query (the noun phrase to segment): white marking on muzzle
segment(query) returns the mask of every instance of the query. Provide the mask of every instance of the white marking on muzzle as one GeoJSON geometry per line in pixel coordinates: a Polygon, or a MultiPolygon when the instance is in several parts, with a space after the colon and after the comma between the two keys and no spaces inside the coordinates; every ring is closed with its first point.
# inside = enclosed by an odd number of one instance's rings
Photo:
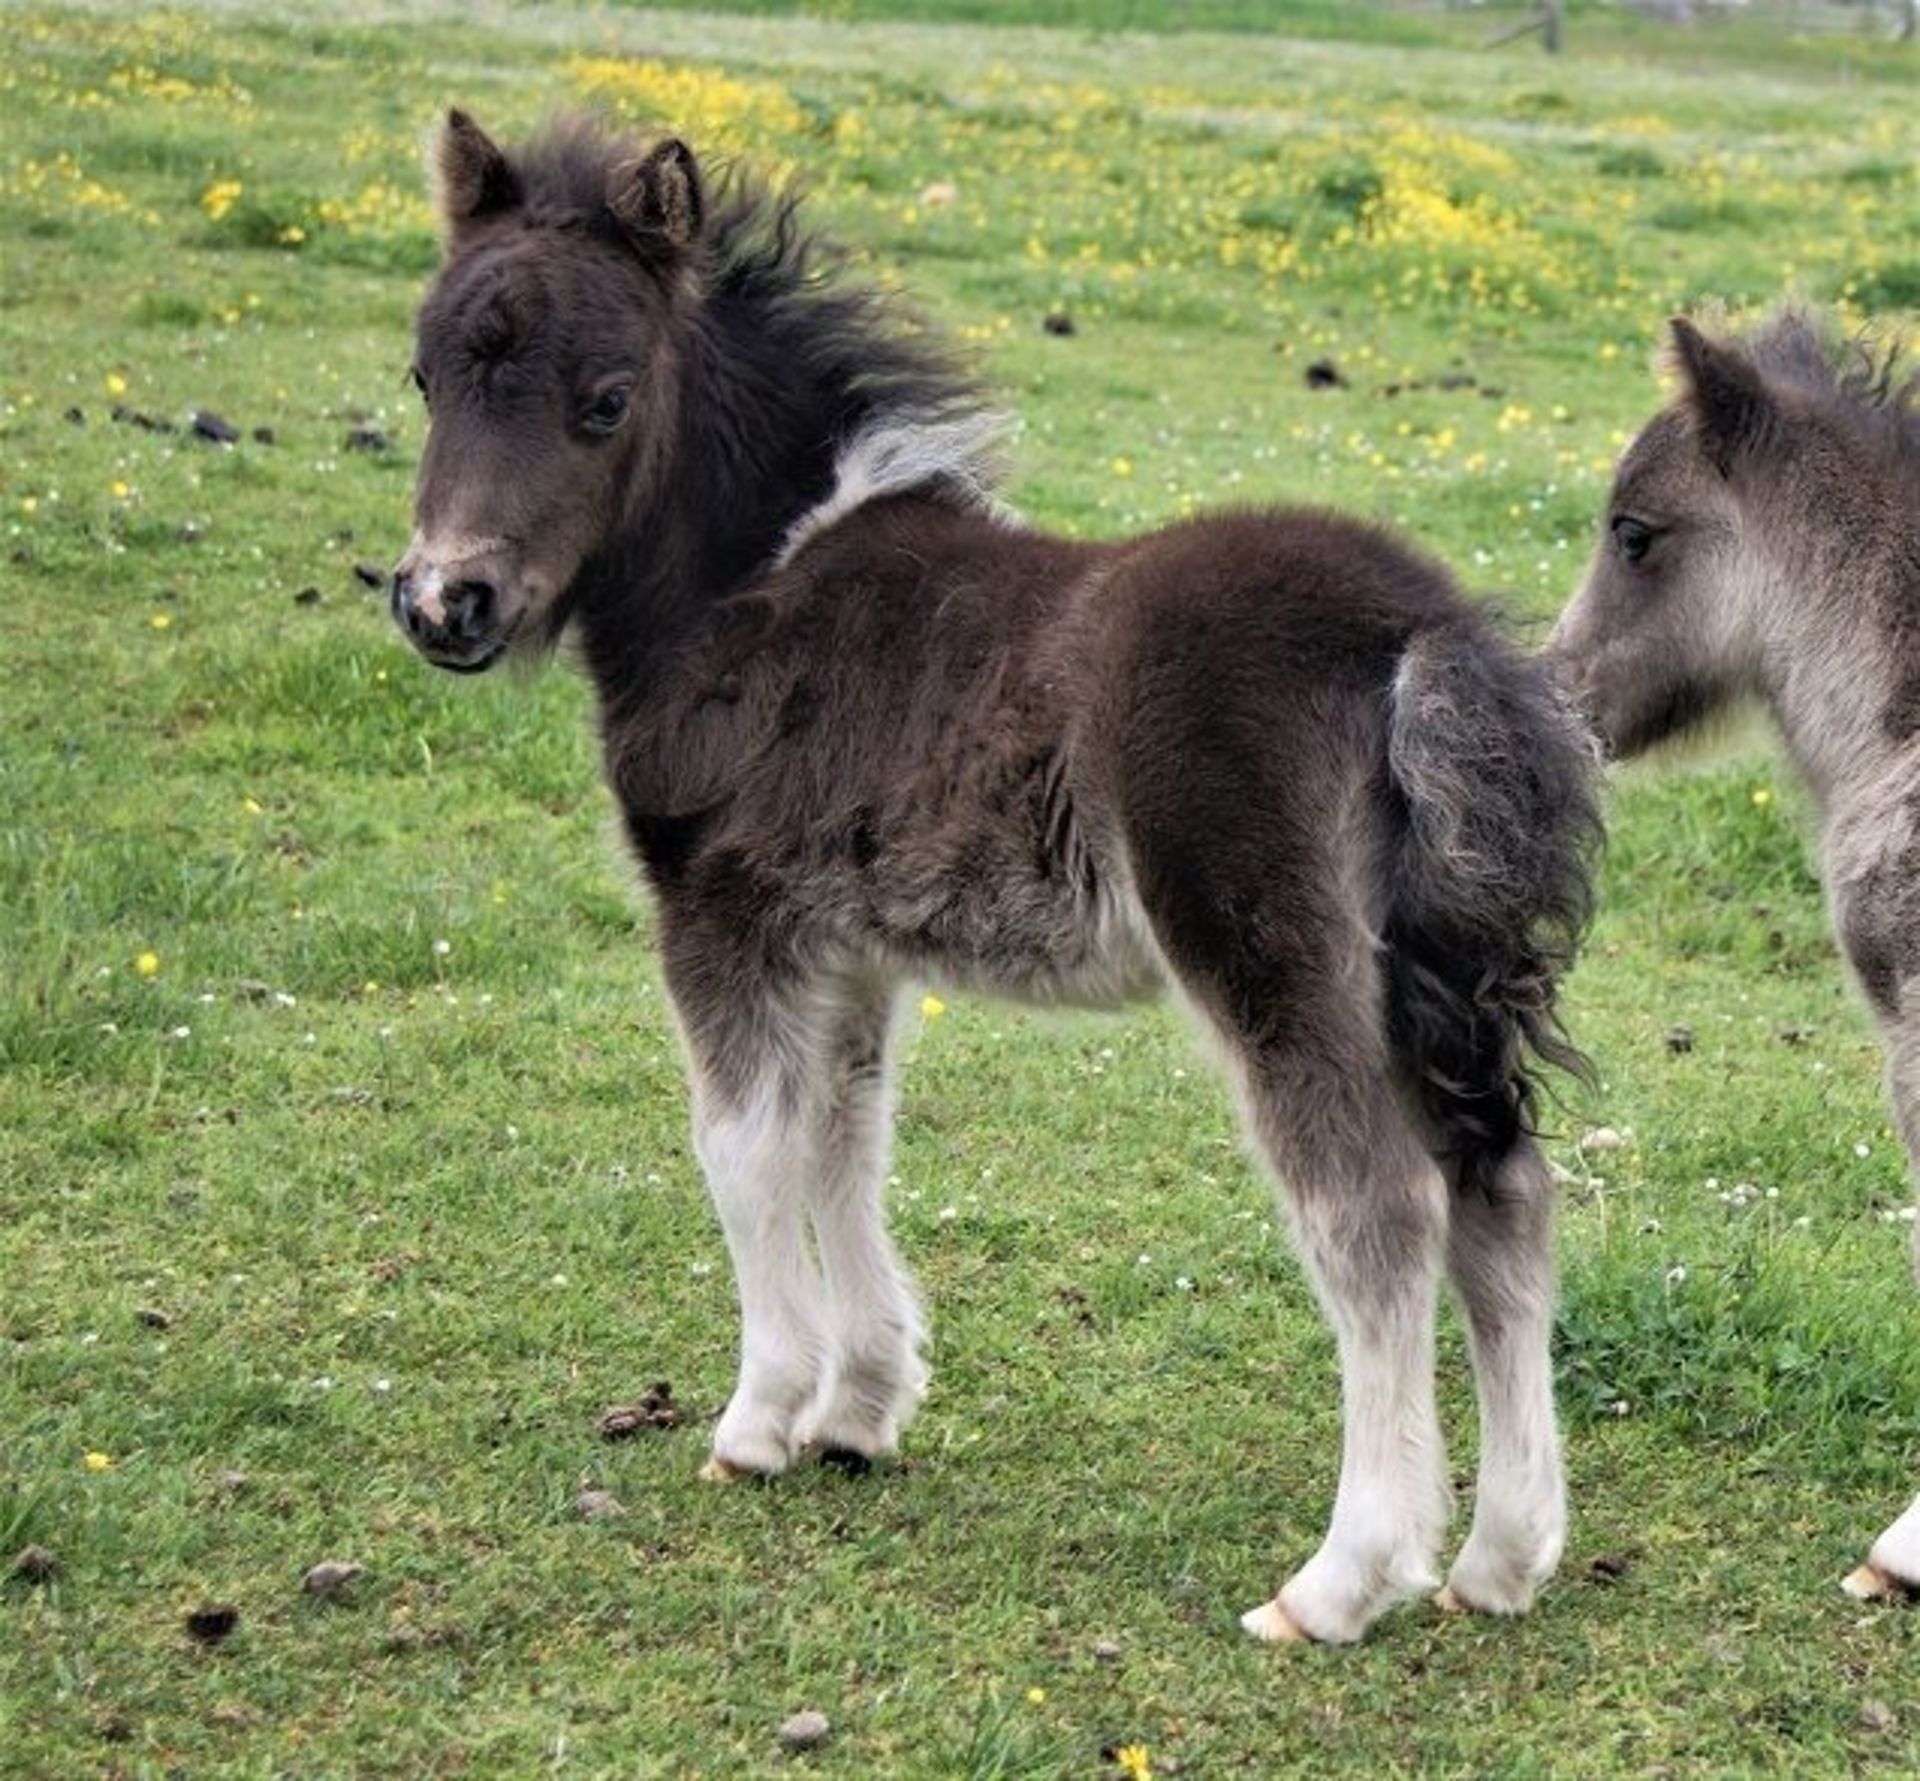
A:
{"type": "Polygon", "coordinates": [[[466,563],[506,548],[507,540],[497,536],[477,537],[462,535],[430,540],[416,532],[405,559],[411,566],[411,595],[415,608],[431,625],[445,625],[446,611],[443,595],[449,580],[461,579],[459,572],[466,563]]]}

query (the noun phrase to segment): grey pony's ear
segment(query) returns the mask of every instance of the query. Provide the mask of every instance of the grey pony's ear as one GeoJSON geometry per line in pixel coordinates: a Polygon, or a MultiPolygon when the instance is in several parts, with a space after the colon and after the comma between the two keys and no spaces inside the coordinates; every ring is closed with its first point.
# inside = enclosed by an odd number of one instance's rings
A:
{"type": "Polygon", "coordinates": [[[678,138],[669,138],[638,158],[618,163],[609,178],[606,200],[609,211],[644,252],[676,254],[690,247],[699,235],[706,214],[702,179],[692,151],[678,138]]]}
{"type": "Polygon", "coordinates": [[[1772,439],[1778,417],[1777,401],[1763,376],[1743,353],[1707,339],[1687,318],[1674,318],[1670,323],[1673,359],[1685,382],[1685,404],[1692,417],[1701,449],[1723,477],[1731,477],[1737,467],[1763,453],[1772,439]]]}
{"type": "Polygon", "coordinates": [[[523,196],[520,180],[503,152],[466,112],[451,108],[435,146],[434,164],[438,177],[440,204],[445,219],[451,230],[517,207],[523,196]]]}

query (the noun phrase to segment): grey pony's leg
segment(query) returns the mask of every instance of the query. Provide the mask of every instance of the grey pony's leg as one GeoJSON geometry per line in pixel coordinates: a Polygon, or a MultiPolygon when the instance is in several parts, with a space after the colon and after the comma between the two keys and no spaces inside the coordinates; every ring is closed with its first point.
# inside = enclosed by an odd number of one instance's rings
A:
{"type": "Polygon", "coordinates": [[[1448,1213],[1445,1183],[1398,1106],[1384,1070],[1327,1069],[1319,1052],[1250,1062],[1243,1078],[1249,1123],[1285,1188],[1283,1199],[1299,1248],[1338,1344],[1342,1372],[1343,1452],[1335,1505],[1323,1544],[1273,1599],[1243,1616],[1245,1629],[1261,1638],[1355,1640],[1379,1614],[1402,1598],[1432,1589],[1450,1501],[1433,1387],[1436,1297],[1448,1213]]]}
{"type": "Polygon", "coordinates": [[[1458,1193],[1452,1201],[1447,1257],[1449,1273],[1465,1312],[1479,1403],[1480,1455],[1473,1525],[1440,1599],[1442,1605],[1510,1615],[1527,1611],[1537,1587],[1554,1573],[1564,1544],[1568,1511],[1554,1408],[1550,1348],[1553,1303],[1552,1182],[1546,1162],[1532,1141],[1523,1141],[1503,1164],[1491,1194],[1458,1193]]]}
{"type": "Polygon", "coordinates": [[[860,982],[846,985],[834,998],[827,1039],[826,1094],[810,1209],[827,1292],[829,1345],[818,1393],[805,1418],[808,1436],[828,1455],[866,1460],[892,1450],[924,1391],[928,1373],[920,1354],[926,1333],[914,1285],[886,1231],[882,1201],[895,1110],[890,1045],[894,986],[860,982]]]}
{"type": "MultiPolygon", "coordinates": [[[[1901,1013],[1884,1022],[1887,1089],[1913,1173],[1920,1176],[1920,980],[1910,979],[1903,986],[1901,1013]]],[[[1843,1580],[1844,1589],[1862,1599],[1920,1595],[1920,1498],[1918,1494],[1904,1512],[1874,1541],[1866,1561],[1843,1580]]],[[[1920,1222],[1915,1225],[1914,1266],[1920,1274],[1920,1222]]]]}

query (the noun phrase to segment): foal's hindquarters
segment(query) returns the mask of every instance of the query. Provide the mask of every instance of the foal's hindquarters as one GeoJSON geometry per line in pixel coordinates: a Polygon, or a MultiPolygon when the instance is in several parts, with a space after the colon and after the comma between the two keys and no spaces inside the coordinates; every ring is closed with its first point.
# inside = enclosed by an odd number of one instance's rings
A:
{"type": "MultiPolygon", "coordinates": [[[[1280,1184],[1287,1220],[1339,1347],[1345,1432],[1338,1491],[1322,1548],[1243,1624],[1262,1638],[1350,1641],[1396,1600],[1437,1586],[1449,1491],[1434,1398],[1434,1319],[1443,1271],[1464,1305],[1480,1398],[1481,1448],[1474,1523],[1442,1598],[1452,1606],[1518,1614],[1558,1562],[1566,1515],[1547,1352],[1552,1298],[1548,1171],[1527,1129],[1526,1047],[1559,1056],[1550,1034],[1553,986],[1584,912],[1591,808],[1584,738],[1533,671],[1457,601],[1439,574],[1364,527],[1271,515],[1182,527],[1074,566],[1047,632],[1031,639],[1029,682],[990,701],[999,736],[946,737],[940,746],[1031,760],[1033,781],[971,803],[964,789],[870,843],[859,895],[769,870],[747,925],[667,886],[661,898],[663,958],[692,1062],[696,1140],[735,1266],[743,1323],[739,1385],[716,1429],[708,1477],[780,1472],[807,1447],[855,1465],[890,1450],[922,1391],[923,1320],[879,1209],[892,1111],[889,1041],[896,984],[919,970],[998,989],[1101,1002],[1155,979],[1170,986],[1219,1045],[1251,1145],[1280,1184]],[[932,889],[927,860],[958,862],[932,889]]],[[[949,577],[949,622],[966,621],[964,564],[949,577]]],[[[911,805],[877,790],[865,810],[911,805]]]]}

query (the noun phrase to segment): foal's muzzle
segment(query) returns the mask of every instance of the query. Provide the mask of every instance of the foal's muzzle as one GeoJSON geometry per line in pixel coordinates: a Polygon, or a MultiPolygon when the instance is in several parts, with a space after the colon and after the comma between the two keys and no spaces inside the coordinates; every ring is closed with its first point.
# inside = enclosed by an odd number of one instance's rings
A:
{"type": "Polygon", "coordinates": [[[447,583],[435,569],[415,570],[403,561],[391,580],[390,605],[396,623],[423,657],[436,666],[455,672],[474,673],[486,670],[506,651],[509,629],[501,624],[501,601],[492,582],[472,577],[447,583]]]}

